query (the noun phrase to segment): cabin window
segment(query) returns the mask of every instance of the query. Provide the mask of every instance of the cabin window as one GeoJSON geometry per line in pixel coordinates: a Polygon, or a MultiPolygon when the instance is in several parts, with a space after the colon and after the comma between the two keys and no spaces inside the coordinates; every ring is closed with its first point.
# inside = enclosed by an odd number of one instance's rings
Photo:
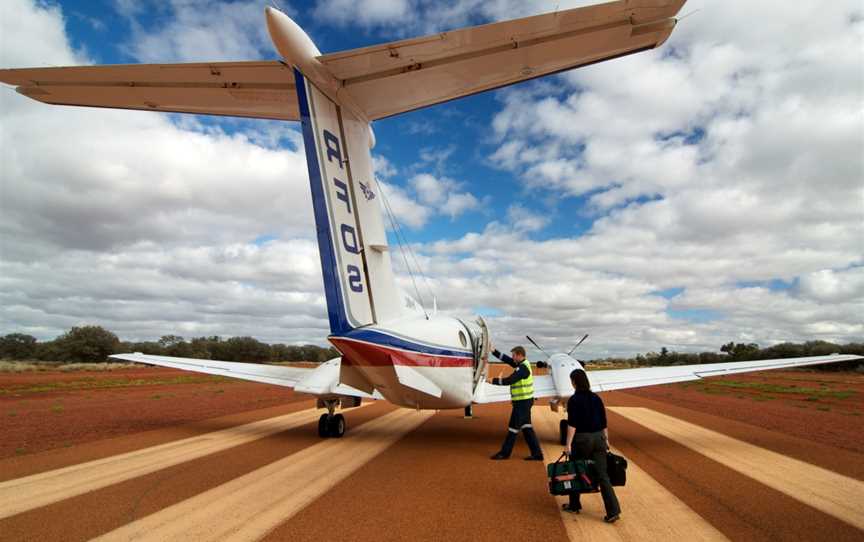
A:
{"type": "Polygon", "coordinates": [[[466,336],[464,332],[460,330],[458,333],[459,339],[463,347],[467,347],[467,340],[466,336]]]}

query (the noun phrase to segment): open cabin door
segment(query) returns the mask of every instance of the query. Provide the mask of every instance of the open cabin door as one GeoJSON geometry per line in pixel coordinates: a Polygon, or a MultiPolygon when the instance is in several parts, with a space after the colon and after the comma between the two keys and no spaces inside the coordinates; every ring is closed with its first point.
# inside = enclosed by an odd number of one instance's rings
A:
{"type": "Polygon", "coordinates": [[[482,316],[478,316],[476,323],[478,327],[477,333],[472,334],[472,346],[474,357],[474,372],[473,391],[475,397],[479,387],[486,380],[488,373],[488,358],[490,351],[490,339],[487,324],[482,316]]]}

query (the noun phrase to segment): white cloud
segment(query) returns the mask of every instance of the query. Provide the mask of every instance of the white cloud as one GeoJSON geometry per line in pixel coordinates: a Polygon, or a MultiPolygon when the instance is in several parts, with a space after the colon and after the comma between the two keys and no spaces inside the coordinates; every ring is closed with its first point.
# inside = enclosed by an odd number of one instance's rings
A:
{"type": "MultiPolygon", "coordinates": [[[[218,126],[200,124],[191,118],[137,112],[49,107],[10,92],[0,93],[0,147],[2,151],[0,189],[0,329],[32,332],[46,339],[80,323],[97,322],[128,338],[153,338],[165,333],[253,335],[266,340],[322,340],[327,330],[305,161],[295,127],[265,123],[250,127],[237,120],[237,131],[231,135],[218,126]],[[257,246],[252,241],[265,235],[276,240],[257,246]]],[[[4,66],[39,65],[36,56],[61,64],[91,63],[89,59],[71,49],[66,38],[60,8],[35,7],[17,1],[13,17],[0,17],[0,36],[40,36],[34,48],[13,44],[0,50],[4,66]]]]}
{"type": "Polygon", "coordinates": [[[380,155],[372,155],[373,171],[377,178],[389,179],[398,173],[398,169],[385,157],[380,155]]]}
{"type": "Polygon", "coordinates": [[[407,0],[325,0],[317,3],[314,16],[328,23],[342,26],[353,25],[370,26],[391,24],[396,21],[404,20],[411,15],[411,3],[407,0]]]}
{"type": "Polygon", "coordinates": [[[408,183],[414,190],[422,203],[436,209],[438,213],[447,215],[452,219],[470,210],[477,209],[481,202],[471,193],[458,191],[461,185],[455,181],[445,177],[439,178],[427,173],[416,174],[408,183]]]}
{"type": "Polygon", "coordinates": [[[507,211],[507,215],[515,231],[520,232],[532,232],[542,230],[549,222],[548,216],[537,211],[533,211],[517,204],[512,204],[507,211]]]}
{"type": "MultiPolygon", "coordinates": [[[[712,350],[731,340],[768,344],[785,340],[862,340],[864,304],[861,203],[864,199],[864,110],[860,107],[862,18],[855,2],[803,2],[788,6],[742,2],[713,4],[681,23],[665,47],[500,93],[500,111],[489,122],[497,136],[487,161],[519,177],[527,188],[502,218],[477,231],[414,247],[444,310],[464,316],[478,307],[489,308],[494,339],[501,344],[522,342],[527,331],[551,348],[568,348],[586,331],[593,338],[579,350],[586,357],[661,349],[712,350]],[[536,236],[550,224],[543,202],[548,199],[595,220],[585,235],[536,236]],[[674,287],[683,291],[669,300],[661,294],[674,287]]],[[[49,337],[79,323],[98,322],[128,338],[153,338],[164,333],[253,335],[265,340],[322,341],[327,329],[304,162],[296,129],[240,123],[234,133],[190,119],[139,113],[51,108],[0,92],[2,167],[0,230],[0,327],[49,337]]],[[[162,28],[138,27],[130,47],[141,60],[255,59],[271,49],[263,33],[261,5],[241,1],[213,8],[221,18],[195,16],[204,4],[175,1],[165,7],[169,23],[162,28]]],[[[397,217],[409,227],[420,228],[437,217],[457,217],[485,206],[447,165],[455,150],[439,140],[412,167],[399,167],[377,155],[374,167],[397,217]]],[[[344,2],[329,23],[388,30],[387,38],[554,9],[553,1],[344,2]]],[[[16,17],[0,16],[0,60],[4,66],[89,63],[86,52],[73,50],[66,39],[58,7],[29,8],[20,0],[8,1],[16,17]]],[[[140,4],[123,2],[131,18],[140,4]]],[[[703,4],[690,0],[687,11],[703,4]]]]}
{"type": "Polygon", "coordinates": [[[384,195],[395,217],[398,222],[412,228],[419,228],[425,225],[432,216],[434,211],[431,208],[418,203],[413,197],[402,188],[397,185],[387,183],[379,180],[379,184],[384,191],[384,195]]]}
{"type": "MultiPolygon", "coordinates": [[[[828,269],[806,274],[800,278],[800,290],[802,295],[825,303],[841,303],[851,300],[864,300],[864,267],[857,267],[846,270],[836,271],[828,269]]],[[[864,310],[864,306],[860,306],[859,318],[864,310]]]]}
{"type": "Polygon", "coordinates": [[[171,0],[167,3],[151,1],[146,11],[161,11],[168,23],[155,28],[144,27],[141,17],[145,11],[144,3],[122,0],[116,4],[118,11],[130,20],[133,30],[132,40],[128,47],[128,52],[141,62],[241,61],[277,58],[266,30],[264,10],[265,4],[252,0],[229,2],[222,2],[215,0],[171,0]]]}
{"type": "Polygon", "coordinates": [[[588,0],[567,0],[563,1],[541,0],[393,0],[318,0],[315,11],[315,16],[326,23],[344,26],[358,26],[368,29],[384,28],[398,35],[428,34],[496,20],[504,20],[598,3],[588,0]]]}

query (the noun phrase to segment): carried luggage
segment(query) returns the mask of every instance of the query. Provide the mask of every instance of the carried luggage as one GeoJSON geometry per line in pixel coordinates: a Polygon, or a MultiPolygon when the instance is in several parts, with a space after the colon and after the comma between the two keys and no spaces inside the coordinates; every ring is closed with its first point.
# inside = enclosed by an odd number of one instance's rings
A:
{"type": "Polygon", "coordinates": [[[584,493],[597,491],[596,478],[593,473],[593,461],[579,459],[571,460],[563,453],[556,461],[547,465],[547,470],[549,490],[552,495],[568,495],[572,493],[584,493]]]}
{"type": "Polygon", "coordinates": [[[624,486],[626,483],[626,478],[627,460],[623,457],[608,451],[607,454],[607,471],[612,486],[624,486]]]}

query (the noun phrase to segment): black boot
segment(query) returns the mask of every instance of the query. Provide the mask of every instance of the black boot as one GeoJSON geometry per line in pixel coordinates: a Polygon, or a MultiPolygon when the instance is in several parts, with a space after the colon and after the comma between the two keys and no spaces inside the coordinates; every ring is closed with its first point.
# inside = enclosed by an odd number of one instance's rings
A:
{"type": "Polygon", "coordinates": [[[505,459],[509,458],[512,452],[516,439],[517,433],[508,430],[507,436],[506,436],[501,448],[499,452],[492,456],[491,459],[505,459]]]}
{"type": "Polygon", "coordinates": [[[532,460],[543,461],[543,454],[536,434],[531,426],[522,430],[532,456],[525,458],[527,460],[532,460]]]}

